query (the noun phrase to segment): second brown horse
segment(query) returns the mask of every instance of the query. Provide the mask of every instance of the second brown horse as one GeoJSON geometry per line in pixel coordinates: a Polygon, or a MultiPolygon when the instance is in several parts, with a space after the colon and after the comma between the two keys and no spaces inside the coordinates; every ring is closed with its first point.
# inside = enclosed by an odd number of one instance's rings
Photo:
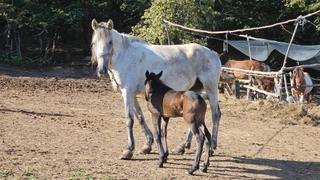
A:
{"type": "MultiPolygon", "coordinates": [[[[228,60],[225,64],[224,66],[227,67],[232,68],[236,68],[245,70],[260,71],[270,71],[270,67],[264,63],[259,62],[254,60],[228,60]]],[[[248,79],[247,75],[245,73],[241,72],[238,72],[236,71],[232,73],[234,77],[234,78],[239,79],[248,79]]]]}

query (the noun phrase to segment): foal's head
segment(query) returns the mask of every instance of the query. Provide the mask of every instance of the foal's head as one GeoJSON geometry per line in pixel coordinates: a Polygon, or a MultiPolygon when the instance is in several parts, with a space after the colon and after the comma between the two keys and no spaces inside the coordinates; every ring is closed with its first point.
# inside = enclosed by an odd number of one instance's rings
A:
{"type": "Polygon", "coordinates": [[[145,87],[145,97],[147,101],[148,101],[148,100],[152,94],[153,90],[157,84],[162,84],[161,80],[160,79],[161,75],[162,77],[162,70],[161,72],[157,74],[153,73],[154,72],[149,73],[148,69],[145,74],[146,78],[145,83],[144,81],[145,87]]]}
{"type": "Polygon", "coordinates": [[[297,88],[301,88],[301,86],[305,84],[304,73],[304,69],[302,68],[296,67],[293,71],[293,77],[292,75],[293,81],[293,85],[291,85],[297,88]]]}

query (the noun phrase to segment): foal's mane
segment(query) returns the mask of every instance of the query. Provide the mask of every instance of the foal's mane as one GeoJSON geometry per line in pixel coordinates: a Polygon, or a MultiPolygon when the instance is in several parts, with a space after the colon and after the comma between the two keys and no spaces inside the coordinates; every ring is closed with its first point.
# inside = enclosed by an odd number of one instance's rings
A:
{"type": "Polygon", "coordinates": [[[171,88],[165,84],[158,78],[156,76],[152,71],[147,79],[146,78],[146,83],[151,80],[152,80],[151,87],[153,92],[155,89],[158,93],[159,91],[162,92],[168,92],[166,91],[173,89],[171,88]]]}

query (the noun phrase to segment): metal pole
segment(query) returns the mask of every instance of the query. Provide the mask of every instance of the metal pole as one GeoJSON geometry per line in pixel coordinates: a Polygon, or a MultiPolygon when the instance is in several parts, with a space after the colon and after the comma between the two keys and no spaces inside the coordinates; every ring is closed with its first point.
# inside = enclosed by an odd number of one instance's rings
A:
{"type": "Polygon", "coordinates": [[[289,52],[290,52],[291,46],[294,39],[295,35],[297,31],[297,29],[300,23],[302,16],[299,16],[296,21],[295,28],[293,33],[289,44],[286,52],[282,68],[279,70],[282,72],[286,65],[289,52]]]}
{"type": "Polygon", "coordinates": [[[251,48],[249,40],[249,38],[246,34],[247,38],[247,41],[248,45],[249,57],[251,61],[252,59],[251,48]]]}

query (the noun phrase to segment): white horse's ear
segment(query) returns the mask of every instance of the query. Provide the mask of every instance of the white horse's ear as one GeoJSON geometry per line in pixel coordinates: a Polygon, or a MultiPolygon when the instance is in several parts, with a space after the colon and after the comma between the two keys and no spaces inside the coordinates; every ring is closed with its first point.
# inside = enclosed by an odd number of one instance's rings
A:
{"type": "Polygon", "coordinates": [[[95,30],[98,28],[98,21],[97,23],[96,19],[93,19],[91,23],[92,29],[95,30]]]}
{"type": "Polygon", "coordinates": [[[113,22],[111,19],[109,19],[106,25],[106,26],[109,30],[113,29],[113,25],[114,27],[113,22]]]}
{"type": "Polygon", "coordinates": [[[162,71],[156,75],[159,79],[162,75],[163,71],[162,71]]]}
{"type": "Polygon", "coordinates": [[[149,72],[148,69],[145,73],[145,76],[148,77],[149,76],[149,72]]]}

